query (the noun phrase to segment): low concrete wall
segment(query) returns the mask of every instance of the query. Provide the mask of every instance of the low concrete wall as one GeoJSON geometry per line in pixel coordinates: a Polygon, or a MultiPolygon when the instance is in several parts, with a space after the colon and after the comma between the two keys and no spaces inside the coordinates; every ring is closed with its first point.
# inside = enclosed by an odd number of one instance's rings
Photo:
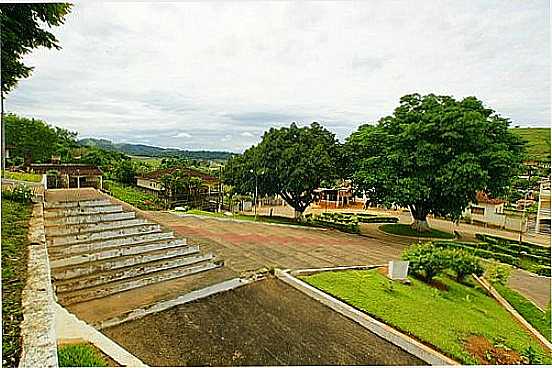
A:
{"type": "Polygon", "coordinates": [[[459,363],[435,350],[381,322],[345,303],[340,301],[300,280],[294,277],[287,272],[280,270],[275,270],[276,277],[293,287],[359,324],[375,334],[399,347],[422,360],[432,365],[458,365],[459,363]]]}
{"type": "Polygon", "coordinates": [[[51,281],[44,227],[43,214],[43,204],[34,204],[32,216],[29,226],[29,239],[30,243],[28,257],[27,281],[22,294],[23,323],[21,323],[22,351],[19,367],[58,367],[56,335],[55,330],[54,296],[51,281]]]}
{"type": "Polygon", "coordinates": [[[539,341],[542,346],[550,352],[552,352],[552,342],[548,341],[545,337],[528,322],[520,315],[514,307],[509,304],[507,300],[498,293],[486,279],[480,278],[475,275],[472,275],[475,279],[491,296],[497,300],[497,302],[505,308],[523,327],[539,341]]]}

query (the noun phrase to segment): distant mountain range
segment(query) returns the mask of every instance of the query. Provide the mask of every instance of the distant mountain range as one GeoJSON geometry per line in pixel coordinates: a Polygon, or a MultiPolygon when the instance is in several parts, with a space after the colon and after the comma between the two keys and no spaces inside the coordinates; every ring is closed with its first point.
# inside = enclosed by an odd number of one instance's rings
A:
{"type": "Polygon", "coordinates": [[[124,153],[128,155],[137,156],[183,158],[205,160],[225,160],[232,156],[234,153],[223,151],[206,151],[202,150],[194,151],[185,150],[170,148],[164,148],[140,144],[118,143],[114,143],[105,139],[85,138],[78,141],[79,145],[83,146],[98,147],[110,151],[115,151],[124,153]]]}

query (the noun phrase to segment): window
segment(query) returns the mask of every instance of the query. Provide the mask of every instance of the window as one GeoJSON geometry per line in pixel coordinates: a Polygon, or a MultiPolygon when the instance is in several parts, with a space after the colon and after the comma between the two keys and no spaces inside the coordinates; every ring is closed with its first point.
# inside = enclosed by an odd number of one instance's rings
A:
{"type": "Polygon", "coordinates": [[[471,207],[471,213],[477,215],[484,215],[485,213],[485,209],[480,207],[471,207]]]}

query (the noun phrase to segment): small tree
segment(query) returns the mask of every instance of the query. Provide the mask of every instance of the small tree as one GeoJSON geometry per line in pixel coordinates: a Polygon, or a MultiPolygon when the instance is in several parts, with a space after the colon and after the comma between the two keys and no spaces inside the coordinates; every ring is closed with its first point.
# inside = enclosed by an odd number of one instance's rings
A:
{"type": "Polygon", "coordinates": [[[478,258],[461,250],[452,250],[445,250],[448,260],[449,268],[455,273],[457,282],[461,282],[465,281],[466,276],[473,274],[480,276],[484,274],[484,269],[481,264],[478,258]]]}
{"type": "Polygon", "coordinates": [[[433,278],[445,270],[449,265],[448,258],[444,250],[435,246],[430,242],[413,245],[406,249],[404,251],[401,258],[404,260],[409,261],[409,271],[421,278],[428,283],[432,281],[433,278]]]}

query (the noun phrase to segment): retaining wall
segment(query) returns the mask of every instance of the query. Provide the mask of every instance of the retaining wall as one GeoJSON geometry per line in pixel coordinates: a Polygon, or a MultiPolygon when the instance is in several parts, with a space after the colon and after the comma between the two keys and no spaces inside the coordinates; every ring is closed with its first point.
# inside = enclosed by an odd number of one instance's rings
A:
{"type": "Polygon", "coordinates": [[[51,281],[44,227],[43,212],[43,203],[33,205],[32,217],[29,224],[29,239],[27,281],[22,294],[22,300],[23,320],[21,324],[22,352],[19,364],[19,368],[48,367],[58,367],[57,350],[55,327],[54,296],[51,281]]]}

